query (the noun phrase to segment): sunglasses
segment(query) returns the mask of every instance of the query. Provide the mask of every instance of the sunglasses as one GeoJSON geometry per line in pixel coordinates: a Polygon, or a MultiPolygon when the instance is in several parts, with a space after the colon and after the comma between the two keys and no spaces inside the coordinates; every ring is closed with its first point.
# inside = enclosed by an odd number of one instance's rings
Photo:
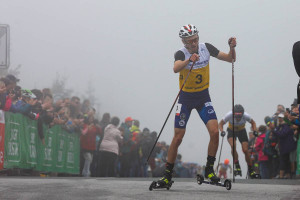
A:
{"type": "Polygon", "coordinates": [[[185,40],[185,43],[188,44],[198,43],[199,39],[199,37],[197,37],[197,38],[189,40],[185,40]]]}
{"type": "Polygon", "coordinates": [[[241,113],[235,113],[234,116],[236,118],[242,118],[243,116],[243,114],[241,113]]]}

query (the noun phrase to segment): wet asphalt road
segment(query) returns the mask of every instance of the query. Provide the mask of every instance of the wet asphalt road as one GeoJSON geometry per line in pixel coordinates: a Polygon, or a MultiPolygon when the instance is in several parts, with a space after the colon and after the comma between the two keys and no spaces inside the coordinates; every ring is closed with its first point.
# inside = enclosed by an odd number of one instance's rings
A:
{"type": "Polygon", "coordinates": [[[244,199],[257,199],[261,200],[266,199],[300,199],[300,179],[288,180],[247,180],[237,179],[232,185],[232,189],[228,191],[223,187],[219,187],[205,184],[199,185],[196,183],[196,179],[188,178],[174,178],[175,182],[170,190],[165,189],[149,191],[149,186],[154,178],[87,178],[75,177],[53,178],[31,177],[0,177],[0,200],[13,200],[17,199],[24,200],[41,200],[64,199],[68,200],[95,199],[116,199],[120,200],[127,199],[179,199],[183,200],[188,199],[244,199]]]}

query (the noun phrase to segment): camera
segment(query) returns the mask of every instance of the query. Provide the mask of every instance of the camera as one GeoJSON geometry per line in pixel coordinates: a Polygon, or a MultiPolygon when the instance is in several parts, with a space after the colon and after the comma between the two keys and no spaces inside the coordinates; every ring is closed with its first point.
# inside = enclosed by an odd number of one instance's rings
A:
{"type": "Polygon", "coordinates": [[[291,116],[296,116],[294,117],[298,116],[298,114],[293,112],[291,112],[291,116]]]}

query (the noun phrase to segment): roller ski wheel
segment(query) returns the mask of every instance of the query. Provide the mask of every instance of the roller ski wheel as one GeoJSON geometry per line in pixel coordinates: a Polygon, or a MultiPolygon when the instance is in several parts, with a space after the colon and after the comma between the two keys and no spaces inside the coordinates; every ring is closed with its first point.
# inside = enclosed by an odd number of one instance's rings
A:
{"type": "Polygon", "coordinates": [[[199,174],[197,176],[197,182],[200,186],[202,183],[212,185],[223,187],[224,187],[228,190],[231,190],[232,184],[231,185],[231,180],[227,179],[223,182],[225,183],[223,183],[220,181],[217,182],[209,180],[205,180],[204,178],[205,177],[199,174]]]}
{"type": "Polygon", "coordinates": [[[224,182],[224,186],[227,190],[231,190],[232,185],[230,180],[228,179],[227,178],[224,182]]]}
{"type": "Polygon", "coordinates": [[[166,184],[166,183],[158,181],[153,181],[150,186],[149,189],[151,191],[154,189],[158,189],[167,188],[165,189],[169,190],[174,182],[175,181],[170,181],[170,182],[166,184]]]}
{"type": "Polygon", "coordinates": [[[200,186],[203,182],[204,180],[204,177],[201,175],[197,174],[197,182],[200,186]]]}
{"type": "Polygon", "coordinates": [[[261,175],[259,174],[251,174],[253,175],[248,174],[248,177],[251,179],[261,179],[261,175]]]}

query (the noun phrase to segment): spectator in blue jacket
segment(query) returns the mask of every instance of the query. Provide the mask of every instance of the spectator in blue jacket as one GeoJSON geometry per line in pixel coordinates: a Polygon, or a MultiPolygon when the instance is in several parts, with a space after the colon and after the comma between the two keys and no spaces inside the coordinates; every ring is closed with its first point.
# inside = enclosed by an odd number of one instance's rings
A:
{"type": "Polygon", "coordinates": [[[281,112],[278,116],[278,125],[275,129],[273,125],[272,128],[274,128],[274,133],[279,137],[279,141],[280,161],[280,171],[279,178],[290,178],[290,166],[291,168],[290,161],[290,152],[294,151],[296,149],[297,145],[295,140],[294,139],[294,133],[293,131],[288,124],[285,123],[284,118],[283,120],[284,116],[281,112]]]}

